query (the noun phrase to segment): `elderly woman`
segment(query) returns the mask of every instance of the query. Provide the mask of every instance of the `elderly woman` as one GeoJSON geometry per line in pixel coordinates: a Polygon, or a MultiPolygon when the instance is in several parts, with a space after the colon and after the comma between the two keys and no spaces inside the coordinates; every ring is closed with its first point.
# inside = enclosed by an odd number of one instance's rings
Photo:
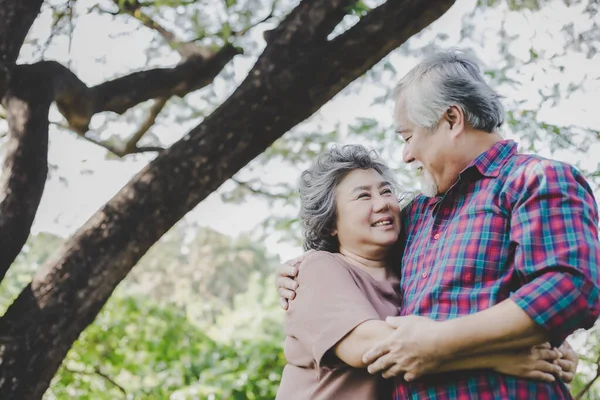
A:
{"type": "MultiPolygon", "coordinates": [[[[389,168],[377,160],[375,153],[355,144],[332,149],[319,157],[314,166],[302,174],[300,186],[301,211],[300,216],[305,229],[305,250],[317,250],[306,257],[300,266],[297,278],[298,286],[294,300],[290,302],[285,321],[286,338],[284,348],[287,361],[277,398],[286,400],[301,399],[380,399],[391,398],[391,387],[386,380],[368,373],[361,359],[365,352],[394,331],[385,321],[385,317],[398,315],[402,304],[398,278],[394,272],[395,261],[391,259],[391,249],[397,243],[400,230],[399,207],[395,183],[389,168]]],[[[524,354],[496,354],[456,360],[441,367],[440,371],[477,368],[492,368],[507,374],[552,381],[553,374],[561,369],[552,362],[560,356],[555,350],[540,346],[524,354]]]]}

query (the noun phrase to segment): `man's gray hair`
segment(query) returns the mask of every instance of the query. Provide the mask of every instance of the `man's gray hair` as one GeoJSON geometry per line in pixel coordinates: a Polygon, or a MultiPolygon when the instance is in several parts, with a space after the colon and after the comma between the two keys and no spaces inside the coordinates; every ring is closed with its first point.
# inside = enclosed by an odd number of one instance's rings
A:
{"type": "Polygon", "coordinates": [[[412,69],[398,84],[396,90],[396,101],[401,102],[407,111],[407,116],[410,121],[421,127],[431,130],[436,128],[444,113],[453,105],[460,107],[464,112],[466,121],[472,128],[491,133],[496,131],[504,121],[504,110],[497,94],[484,80],[476,61],[460,50],[453,49],[439,52],[428,57],[412,69]]]}
{"type": "Polygon", "coordinates": [[[334,147],[328,151],[319,155],[314,165],[301,174],[299,189],[301,206],[300,211],[300,217],[304,230],[304,250],[312,249],[333,252],[339,251],[339,242],[331,233],[335,227],[336,213],[336,190],[339,184],[348,173],[357,169],[372,169],[378,172],[384,180],[390,182],[394,191],[396,192],[397,186],[391,170],[383,163],[377,160],[378,156],[374,150],[369,150],[360,145],[346,145],[340,148],[334,147]]]}

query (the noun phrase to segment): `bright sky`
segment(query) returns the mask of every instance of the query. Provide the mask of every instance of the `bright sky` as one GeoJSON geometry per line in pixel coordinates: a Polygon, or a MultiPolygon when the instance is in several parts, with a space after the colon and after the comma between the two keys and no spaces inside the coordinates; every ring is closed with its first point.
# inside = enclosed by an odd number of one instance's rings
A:
{"type": "MultiPolygon", "coordinates": [[[[107,159],[105,150],[78,138],[75,134],[51,130],[49,161],[57,167],[51,173],[33,228],[33,232],[48,231],[67,236],[79,227],[138,171],[148,162],[149,156],[128,157],[123,160],[107,159]]],[[[112,38],[105,33],[110,29],[133,31],[132,25],[107,25],[105,18],[87,16],[79,19],[71,48],[66,39],[59,42],[46,53],[46,58],[64,61],[72,59],[71,67],[89,86],[127,72],[132,68],[144,68],[146,60],[141,49],[154,34],[144,29],[137,30],[134,34],[112,38]]],[[[598,56],[591,60],[572,57],[563,61],[567,66],[565,74],[552,76],[545,70],[519,71],[525,84],[515,88],[513,93],[502,93],[506,96],[536,97],[538,86],[527,83],[541,80],[567,82],[587,74],[589,83],[564,103],[558,113],[555,109],[543,110],[541,116],[552,123],[570,123],[600,129],[600,113],[594,111],[600,91],[599,60],[598,56]]],[[[561,0],[557,0],[540,14],[523,13],[511,15],[506,26],[508,33],[517,35],[521,38],[511,51],[518,57],[528,59],[530,44],[547,49],[550,55],[564,46],[563,40],[547,27],[563,26],[569,20],[583,29],[588,22],[582,18],[580,7],[566,8],[561,0]]],[[[253,199],[241,205],[223,204],[217,192],[203,202],[186,217],[199,223],[230,235],[251,230],[271,212],[267,203],[253,199]]],[[[357,117],[375,118],[390,122],[391,110],[373,107],[371,102],[380,89],[366,84],[348,94],[338,96],[321,109],[309,122],[332,127],[339,121],[350,122],[357,117]]],[[[424,44],[437,34],[444,33],[450,37],[445,43],[454,44],[459,40],[463,16],[474,8],[476,0],[457,0],[455,7],[432,25],[420,41],[424,44]]],[[[472,43],[480,58],[490,65],[497,61],[498,55],[494,53],[495,37],[483,34],[481,43],[472,43]]],[[[184,135],[194,125],[174,122],[161,128],[161,139],[171,135],[171,142],[184,135]]],[[[419,60],[397,54],[389,59],[401,75],[419,60]]],[[[46,37],[50,24],[50,14],[40,16],[33,29],[31,37],[46,37]]],[[[285,258],[297,255],[301,250],[293,246],[274,243],[269,243],[271,251],[285,258]]],[[[253,60],[235,60],[238,83],[251,66],[253,60]]],[[[174,53],[152,61],[161,65],[173,65],[179,59],[174,53]]],[[[498,15],[492,13],[479,24],[484,29],[498,24],[498,15]]],[[[111,125],[111,130],[134,131],[136,126],[125,122],[111,125]]],[[[21,55],[21,62],[36,61],[30,47],[25,47],[21,55]]],[[[588,168],[596,168],[597,161],[588,156],[588,168]]],[[[273,174],[269,178],[290,181],[290,177],[273,174]]],[[[227,93],[226,89],[217,86],[216,93],[224,97],[227,93]]],[[[92,123],[97,127],[102,121],[102,116],[97,116],[92,123]]],[[[60,116],[55,112],[51,118],[60,122],[60,116]]],[[[202,101],[189,95],[189,101],[202,101]]],[[[561,155],[569,162],[568,155],[561,155]]],[[[295,180],[300,172],[296,171],[295,180]]]]}

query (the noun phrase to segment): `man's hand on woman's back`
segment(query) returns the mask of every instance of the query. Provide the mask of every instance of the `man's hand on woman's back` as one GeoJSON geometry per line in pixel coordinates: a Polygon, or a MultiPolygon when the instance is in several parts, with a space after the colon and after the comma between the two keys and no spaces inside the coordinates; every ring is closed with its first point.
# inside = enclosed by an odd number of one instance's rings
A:
{"type": "Polygon", "coordinates": [[[310,250],[298,257],[287,261],[280,265],[276,268],[275,285],[280,297],[280,304],[283,309],[287,310],[289,306],[289,300],[295,299],[296,291],[298,284],[295,280],[298,272],[299,266],[306,256],[315,250],[310,250]]]}

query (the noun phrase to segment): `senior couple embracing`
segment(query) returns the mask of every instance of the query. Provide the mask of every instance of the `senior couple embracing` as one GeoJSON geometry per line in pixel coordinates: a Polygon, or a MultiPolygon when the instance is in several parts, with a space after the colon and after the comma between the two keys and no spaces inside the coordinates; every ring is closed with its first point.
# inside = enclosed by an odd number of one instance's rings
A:
{"type": "Polygon", "coordinates": [[[402,158],[419,172],[423,192],[400,208],[399,188],[390,169],[373,152],[356,145],[334,148],[319,156],[313,166],[302,173],[300,184],[301,212],[307,254],[278,267],[276,282],[286,314],[284,351],[287,360],[277,399],[570,399],[567,385],[573,378],[579,359],[564,338],[579,328],[591,328],[600,313],[598,211],[591,188],[580,173],[568,164],[518,152],[516,143],[502,138],[498,131],[505,118],[497,93],[485,83],[476,63],[460,51],[452,50],[433,54],[410,71],[397,85],[394,116],[399,138],[404,141],[402,158]]]}

